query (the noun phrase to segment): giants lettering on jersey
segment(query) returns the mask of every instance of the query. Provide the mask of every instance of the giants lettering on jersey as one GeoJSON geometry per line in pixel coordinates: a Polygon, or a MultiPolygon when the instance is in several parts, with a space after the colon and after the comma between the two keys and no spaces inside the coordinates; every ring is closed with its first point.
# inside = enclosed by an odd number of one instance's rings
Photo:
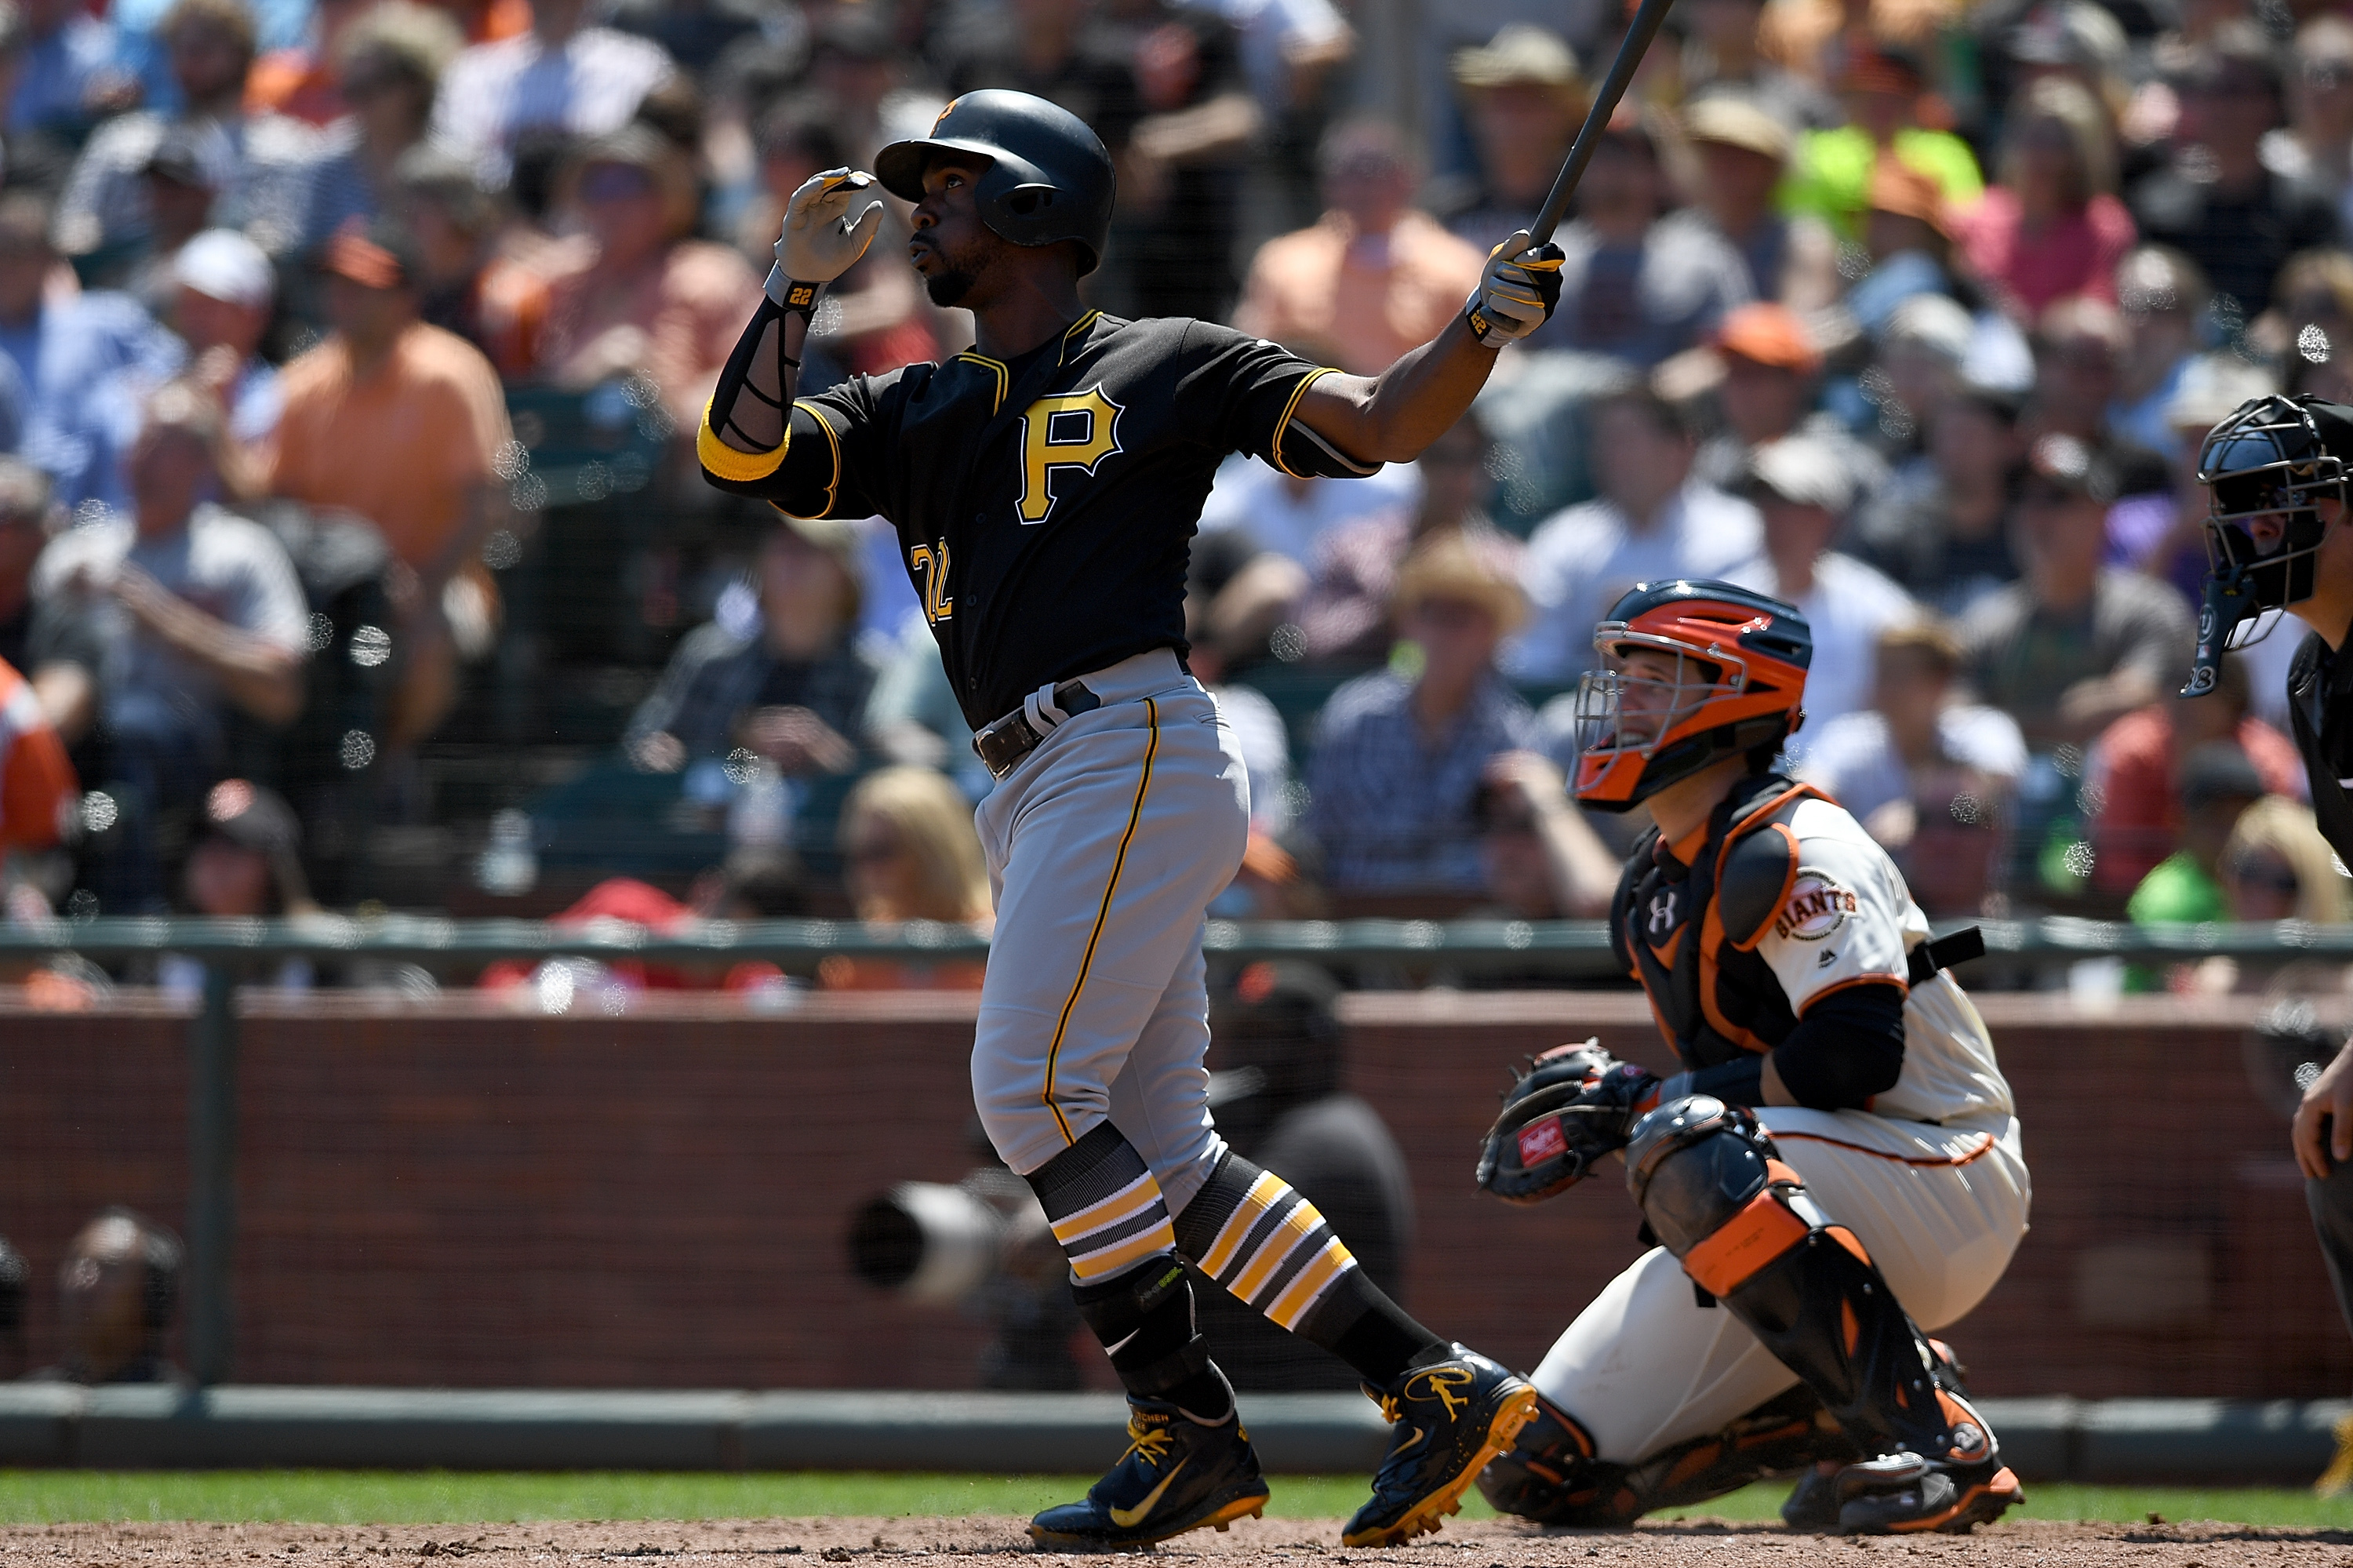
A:
{"type": "Polygon", "coordinates": [[[1811,942],[1821,940],[1831,935],[1860,905],[1855,895],[1824,872],[1801,866],[1794,877],[1790,894],[1775,919],[1775,931],[1783,938],[1811,942]]]}

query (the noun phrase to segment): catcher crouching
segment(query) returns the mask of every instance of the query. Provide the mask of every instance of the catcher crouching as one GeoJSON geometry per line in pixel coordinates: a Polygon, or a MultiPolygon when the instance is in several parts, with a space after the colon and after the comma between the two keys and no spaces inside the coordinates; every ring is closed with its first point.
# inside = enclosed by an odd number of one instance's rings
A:
{"type": "Polygon", "coordinates": [[[1619,601],[1594,638],[1603,663],[1580,688],[1577,799],[1600,810],[1647,803],[1657,824],[1630,857],[1611,908],[1613,951],[1642,987],[1678,1061],[1664,1078],[1585,1044],[1547,1052],[1509,1090],[1477,1170],[1480,1185],[1510,1202],[1532,1202],[1567,1189],[1616,1152],[1654,1249],[1613,1280],[1563,1333],[1535,1374],[1541,1412],[1479,1482],[1498,1510],[1554,1525],[1609,1526],[1730,1491],[1769,1474],[1804,1471],[1782,1514],[1792,1529],[1848,1532],[1967,1531],[2023,1499],[1945,1347],[1924,1334],[1968,1313],[2000,1278],[2026,1227],[2030,1189],[2015,1109],[1982,1019],[1944,965],[1983,950],[1973,930],[1936,944],[1896,868],[1852,815],[1828,797],[1771,770],[1783,740],[1798,725],[1812,638],[1791,605],[1716,581],[1641,584],[1619,601]]]}

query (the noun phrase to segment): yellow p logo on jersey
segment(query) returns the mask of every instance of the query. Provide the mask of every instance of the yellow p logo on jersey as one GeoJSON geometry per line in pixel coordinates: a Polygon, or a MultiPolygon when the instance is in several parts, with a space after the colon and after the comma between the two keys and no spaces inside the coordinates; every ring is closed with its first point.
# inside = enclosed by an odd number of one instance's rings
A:
{"type": "Polygon", "coordinates": [[[1055,499],[1050,487],[1054,470],[1074,468],[1092,475],[1103,459],[1121,450],[1116,439],[1116,423],[1123,408],[1104,396],[1099,384],[1082,392],[1050,396],[1035,401],[1022,416],[1025,484],[1018,508],[1024,524],[1039,524],[1048,516],[1055,499]]]}

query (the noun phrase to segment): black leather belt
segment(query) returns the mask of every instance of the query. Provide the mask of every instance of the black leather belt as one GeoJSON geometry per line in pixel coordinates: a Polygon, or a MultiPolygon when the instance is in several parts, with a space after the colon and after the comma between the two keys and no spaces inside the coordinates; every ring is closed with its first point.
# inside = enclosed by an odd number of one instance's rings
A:
{"type": "Polygon", "coordinates": [[[1987,950],[1981,928],[1974,926],[1952,933],[1942,938],[1923,943],[1910,952],[1908,966],[1908,983],[1918,985],[1932,978],[1938,970],[1983,956],[1987,950]]]}
{"type": "MultiPolygon", "coordinates": [[[[1027,702],[974,734],[972,747],[994,778],[1001,780],[1044,739],[1044,734],[1031,722],[1027,702]]],[[[1053,704],[1066,716],[1092,711],[1103,705],[1099,696],[1079,681],[1069,681],[1053,687],[1053,704]]],[[[1049,730],[1059,723],[1041,712],[1040,717],[1047,717],[1049,730]]]]}

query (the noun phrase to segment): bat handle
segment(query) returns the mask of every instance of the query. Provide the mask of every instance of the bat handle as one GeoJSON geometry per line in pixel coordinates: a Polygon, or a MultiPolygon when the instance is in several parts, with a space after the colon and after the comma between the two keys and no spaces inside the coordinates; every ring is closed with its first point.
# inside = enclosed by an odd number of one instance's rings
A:
{"type": "Polygon", "coordinates": [[[1548,243],[1567,208],[1600,137],[1671,8],[1673,0],[1642,0],[1561,169],[1530,231],[1533,245],[1548,243]]]}

